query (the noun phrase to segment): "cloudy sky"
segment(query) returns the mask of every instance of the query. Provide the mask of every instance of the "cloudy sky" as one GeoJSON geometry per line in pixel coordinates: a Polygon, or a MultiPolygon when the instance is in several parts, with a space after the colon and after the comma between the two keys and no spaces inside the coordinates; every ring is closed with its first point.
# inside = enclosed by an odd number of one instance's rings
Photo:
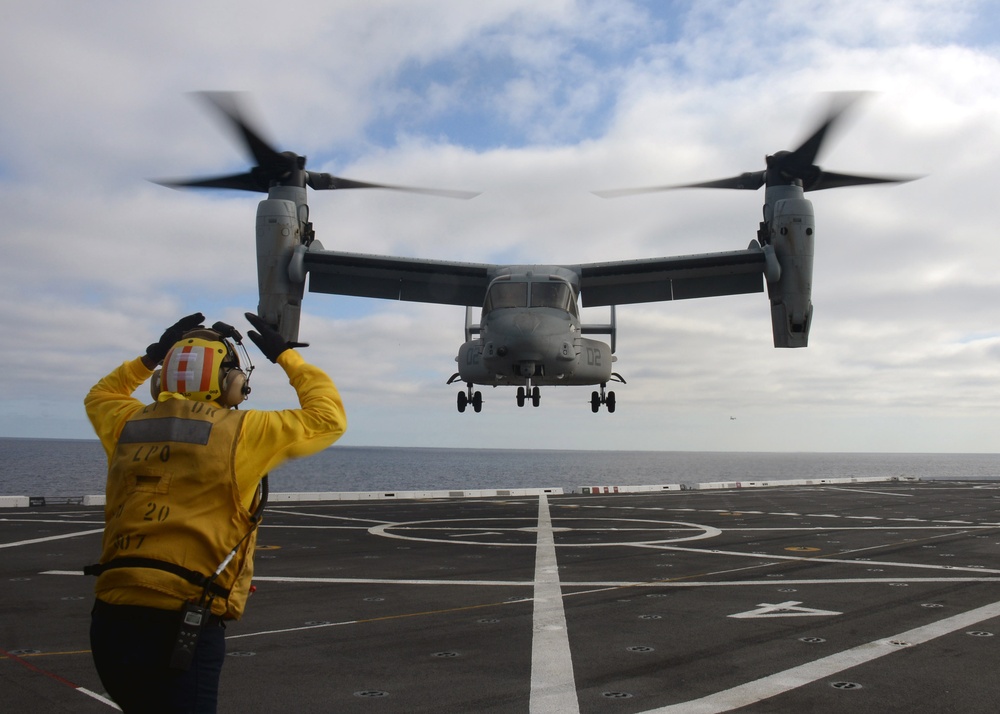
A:
{"type": "MultiPolygon", "coordinates": [[[[328,249],[481,262],[574,263],[743,249],[755,234],[764,192],[688,190],[605,200],[591,190],[700,181],[762,169],[765,154],[798,146],[825,110],[825,91],[869,90],[819,158],[832,171],[924,176],[912,183],[810,193],[818,217],[812,343],[804,350],[773,349],[767,298],[761,294],[619,307],[617,413],[590,413],[588,388],[543,389],[542,407],[517,409],[512,389],[486,389],[483,413],[457,413],[455,386],[446,386],[463,333],[463,308],[306,294],[301,331],[307,357],[335,377],[351,420],[342,444],[391,446],[763,451],[997,452],[1000,399],[1000,12],[993,3],[957,0],[674,2],[607,0],[349,0],[136,3],[32,1],[0,9],[0,209],[4,218],[0,239],[0,437],[91,438],[81,399],[96,380],[157,338],[165,327],[194,310],[248,328],[241,314],[256,307],[254,217],[259,194],[171,191],[147,180],[239,172],[248,165],[243,150],[192,95],[195,90],[246,90],[257,120],[278,147],[308,156],[310,168],[361,180],[483,191],[471,202],[371,191],[322,192],[309,199],[318,237],[328,249]]],[[[296,403],[282,373],[251,348],[257,365],[249,407],[278,408],[296,403]]],[[[606,309],[584,314],[606,322],[606,309]]]]}

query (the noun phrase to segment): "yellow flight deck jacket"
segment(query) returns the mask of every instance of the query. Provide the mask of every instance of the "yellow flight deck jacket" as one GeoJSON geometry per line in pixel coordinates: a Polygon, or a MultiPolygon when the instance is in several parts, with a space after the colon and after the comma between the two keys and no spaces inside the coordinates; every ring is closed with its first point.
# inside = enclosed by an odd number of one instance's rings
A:
{"type": "Polygon", "coordinates": [[[298,353],[289,348],[277,359],[299,396],[300,408],[275,411],[227,410],[215,403],[195,402],[171,393],[162,393],[157,403],[148,406],[130,395],[153,374],[137,358],[120,366],[91,389],[84,402],[87,414],[109,458],[102,564],[146,561],[166,567],[112,567],[99,576],[95,590],[100,601],[178,611],[182,602],[197,600],[203,589],[183,573],[210,576],[237,544],[237,554],[212,585],[212,612],[228,619],[238,618],[244,609],[253,569],[254,532],[251,517],[261,478],[287,459],[310,455],[330,446],[347,429],[343,406],[335,385],[322,370],[305,362],[298,353]]]}

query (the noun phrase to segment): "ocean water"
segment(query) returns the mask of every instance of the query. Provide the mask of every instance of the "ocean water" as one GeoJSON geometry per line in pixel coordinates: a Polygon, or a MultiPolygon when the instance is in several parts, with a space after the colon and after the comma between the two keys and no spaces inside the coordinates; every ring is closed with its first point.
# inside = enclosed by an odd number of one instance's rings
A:
{"type": "MultiPolygon", "coordinates": [[[[581,486],[690,484],[714,481],[748,481],[815,478],[908,476],[924,479],[1000,479],[1000,454],[761,453],[703,452],[588,451],[353,447],[336,445],[317,455],[288,463],[270,475],[271,491],[371,491],[539,488],[543,487],[573,489],[581,486]]],[[[18,439],[0,438],[0,495],[70,497],[104,493],[106,457],[97,440],[18,439]]]]}

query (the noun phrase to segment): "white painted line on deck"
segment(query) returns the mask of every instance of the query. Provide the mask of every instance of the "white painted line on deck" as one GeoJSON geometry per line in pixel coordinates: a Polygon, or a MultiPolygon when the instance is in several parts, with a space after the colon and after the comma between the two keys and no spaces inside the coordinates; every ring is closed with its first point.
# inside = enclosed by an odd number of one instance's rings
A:
{"type": "MultiPolygon", "coordinates": [[[[526,588],[535,586],[534,581],[484,580],[358,578],[274,576],[255,576],[253,582],[328,584],[335,585],[360,584],[411,586],[430,586],[513,587],[526,588]]],[[[676,580],[666,578],[662,580],[628,581],[561,581],[561,588],[598,588],[607,589],[630,588],[702,588],[731,587],[775,587],[775,580],[708,581],[676,580]]],[[[803,585],[860,585],[894,583],[922,584],[939,583],[1000,583],[1000,577],[979,577],[957,576],[923,577],[902,576],[892,577],[783,579],[779,582],[784,586],[803,585]]],[[[39,575],[60,576],[84,576],[82,570],[48,570],[39,572],[39,575]]],[[[717,571],[703,574],[707,576],[738,572],[777,564],[766,564],[717,571]]],[[[589,594],[589,591],[567,593],[565,597],[589,594]]],[[[526,597],[521,601],[530,601],[533,597],[526,597]]]]}
{"type": "MultiPolygon", "coordinates": [[[[393,522],[375,519],[361,518],[356,518],[326,514],[315,513],[299,511],[287,511],[275,508],[271,508],[266,512],[270,515],[279,514],[300,517],[323,519],[343,521],[355,521],[362,524],[389,524],[393,522]]],[[[272,524],[272,527],[281,527],[280,524],[272,524]]]]}
{"type": "Polygon", "coordinates": [[[808,663],[698,699],[646,711],[641,714],[719,714],[748,706],[784,693],[900,650],[893,642],[906,642],[912,645],[919,645],[941,636],[975,625],[986,620],[1000,616],[1000,601],[889,637],[873,641],[812,662],[808,663]]]}
{"type": "MultiPolygon", "coordinates": [[[[821,554],[813,556],[794,556],[763,553],[751,553],[739,551],[700,549],[666,545],[632,544],[627,545],[658,550],[673,551],[718,556],[720,555],[771,561],[799,561],[819,564],[828,563],[844,564],[869,567],[886,566],[956,572],[968,572],[1000,574],[1000,569],[965,566],[935,565],[924,563],[915,563],[896,561],[866,560],[826,557],[821,554]]],[[[884,548],[885,544],[882,545],[848,551],[841,554],[856,553],[874,549],[884,548]]]]}
{"type": "Polygon", "coordinates": [[[535,559],[531,680],[529,710],[530,714],[570,714],[580,712],[569,642],[551,518],[546,494],[540,494],[535,559]]]}
{"type": "MultiPolygon", "coordinates": [[[[820,526],[765,527],[724,527],[719,530],[723,532],[740,532],[745,531],[768,532],[806,532],[837,533],[867,531],[902,531],[906,530],[941,531],[946,531],[950,534],[955,532],[956,528],[944,525],[924,525],[916,526],[880,525],[876,526],[868,525],[863,526],[849,525],[842,526],[832,525],[820,526]]],[[[984,525],[969,525],[960,530],[993,530],[993,527],[984,525]]]]}
{"type": "Polygon", "coordinates": [[[7,523],[25,523],[34,525],[39,524],[61,524],[84,525],[104,525],[103,518],[99,519],[76,520],[62,519],[48,519],[26,518],[0,518],[0,522],[7,523]]]}
{"type": "Polygon", "coordinates": [[[91,535],[104,532],[104,527],[94,530],[82,531],[21,541],[0,544],[0,549],[6,548],[17,547],[81,536],[91,535]]]}
{"type": "Polygon", "coordinates": [[[887,492],[858,489],[835,487],[831,487],[825,490],[830,490],[850,492],[855,492],[867,494],[875,494],[888,496],[905,497],[913,497],[915,494],[905,493],[887,492]]]}
{"type": "Polygon", "coordinates": [[[94,699],[114,709],[121,711],[119,706],[109,699],[67,679],[61,675],[28,661],[29,655],[22,656],[0,649],[0,654],[3,658],[19,664],[28,670],[38,675],[42,675],[51,681],[63,685],[94,699]]]}
{"type": "Polygon", "coordinates": [[[76,690],[116,710],[121,711],[120,707],[114,702],[106,697],[103,696],[86,688],[81,686],[76,688],[76,690]]]}
{"type": "Polygon", "coordinates": [[[529,581],[491,580],[410,579],[370,578],[303,577],[293,576],[259,576],[254,574],[253,582],[304,583],[358,584],[413,585],[421,585],[490,586],[505,586],[528,587],[533,584],[529,581]]]}

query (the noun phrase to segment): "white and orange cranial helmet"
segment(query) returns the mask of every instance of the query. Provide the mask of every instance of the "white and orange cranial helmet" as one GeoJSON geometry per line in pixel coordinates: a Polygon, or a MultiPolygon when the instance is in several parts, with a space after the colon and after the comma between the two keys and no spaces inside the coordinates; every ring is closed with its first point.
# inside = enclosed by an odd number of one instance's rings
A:
{"type": "Polygon", "coordinates": [[[201,328],[187,332],[167,353],[158,379],[154,379],[153,389],[154,399],[163,393],[178,394],[195,401],[215,401],[225,407],[233,407],[244,401],[249,393],[246,374],[241,370],[237,352],[221,333],[212,330],[201,328]]]}

